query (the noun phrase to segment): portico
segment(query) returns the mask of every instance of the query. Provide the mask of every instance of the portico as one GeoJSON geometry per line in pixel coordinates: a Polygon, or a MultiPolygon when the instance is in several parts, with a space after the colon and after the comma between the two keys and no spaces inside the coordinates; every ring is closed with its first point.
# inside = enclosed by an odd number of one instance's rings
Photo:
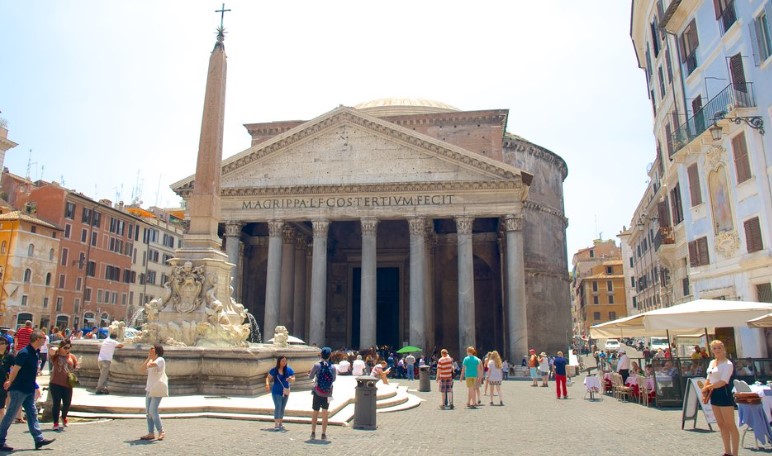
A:
{"type": "MultiPolygon", "coordinates": [[[[264,339],[272,338],[275,325],[285,325],[293,334],[317,345],[360,347],[408,343],[430,350],[437,345],[456,351],[467,345],[519,353],[527,351],[526,299],[522,229],[523,208],[532,176],[510,165],[347,107],[340,107],[264,141],[222,162],[222,221],[225,227],[225,249],[234,268],[234,285],[239,298],[261,324],[264,339]]],[[[187,197],[194,183],[192,177],[174,184],[176,192],[187,197]]]]}

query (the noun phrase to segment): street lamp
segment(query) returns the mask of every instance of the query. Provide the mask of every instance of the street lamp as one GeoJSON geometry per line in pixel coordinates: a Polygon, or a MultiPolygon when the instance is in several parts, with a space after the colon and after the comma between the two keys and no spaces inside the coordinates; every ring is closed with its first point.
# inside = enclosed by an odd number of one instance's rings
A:
{"type": "Polygon", "coordinates": [[[718,125],[718,122],[723,119],[739,125],[743,123],[754,129],[758,130],[761,135],[765,134],[763,119],[759,116],[745,116],[725,117],[726,113],[721,111],[714,115],[714,123],[709,129],[711,136],[714,141],[720,141],[722,137],[723,131],[722,127],[718,125]]]}

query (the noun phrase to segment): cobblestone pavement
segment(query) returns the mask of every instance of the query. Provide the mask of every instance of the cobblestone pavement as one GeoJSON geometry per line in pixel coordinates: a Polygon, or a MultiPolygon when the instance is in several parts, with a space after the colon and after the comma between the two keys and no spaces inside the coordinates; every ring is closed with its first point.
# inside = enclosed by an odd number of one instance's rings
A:
{"type": "MultiPolygon", "coordinates": [[[[309,440],[310,424],[288,424],[286,432],[272,433],[270,423],[263,422],[200,418],[164,420],[167,438],[160,442],[143,442],[138,438],[146,432],[146,421],[142,419],[71,422],[65,433],[52,432],[50,423],[43,423],[45,437],[58,439],[44,450],[76,454],[147,455],[152,454],[179,455],[218,454],[222,452],[235,455],[274,454],[346,454],[365,455],[396,454],[436,454],[443,452],[464,455],[476,453],[539,455],[560,452],[582,455],[706,455],[723,453],[719,433],[709,432],[703,417],[698,418],[698,431],[680,430],[681,411],[646,408],[635,403],[620,402],[610,397],[598,402],[584,401],[584,387],[579,381],[569,388],[570,400],[556,400],[553,382],[548,388],[533,388],[525,381],[506,381],[502,387],[505,406],[484,405],[476,409],[465,409],[465,388],[456,381],[455,410],[438,410],[439,396],[434,382],[431,393],[413,393],[427,400],[416,408],[404,412],[378,414],[376,431],[359,431],[350,427],[330,426],[327,442],[309,440]]],[[[9,433],[7,444],[24,451],[35,447],[25,425],[13,424],[9,433]]],[[[418,388],[418,381],[408,383],[413,388],[418,388]]],[[[748,448],[740,454],[756,453],[748,448]]],[[[753,444],[750,435],[745,445],[753,444]]]]}

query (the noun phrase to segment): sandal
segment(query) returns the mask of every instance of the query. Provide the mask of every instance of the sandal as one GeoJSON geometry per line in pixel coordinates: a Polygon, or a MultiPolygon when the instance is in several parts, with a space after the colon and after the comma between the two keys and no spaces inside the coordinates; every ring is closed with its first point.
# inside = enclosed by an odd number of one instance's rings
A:
{"type": "Polygon", "coordinates": [[[163,431],[160,431],[156,440],[160,440],[159,441],[163,440],[165,436],[165,432],[163,431]]]}
{"type": "Polygon", "coordinates": [[[18,423],[26,423],[26,420],[23,418],[16,418],[15,422],[18,423]]]}
{"type": "Polygon", "coordinates": [[[155,440],[155,438],[154,434],[148,434],[141,437],[140,436],[140,440],[146,441],[155,440]]]}

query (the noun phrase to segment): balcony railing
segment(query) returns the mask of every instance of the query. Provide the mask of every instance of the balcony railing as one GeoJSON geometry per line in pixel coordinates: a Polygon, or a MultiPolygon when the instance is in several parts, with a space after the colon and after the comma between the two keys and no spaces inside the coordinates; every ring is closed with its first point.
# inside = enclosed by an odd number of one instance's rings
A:
{"type": "Polygon", "coordinates": [[[732,83],[710,100],[701,110],[697,112],[676,130],[672,136],[673,146],[673,154],[688,144],[700,135],[715,122],[738,108],[756,107],[752,83],[732,83]]]}
{"type": "Polygon", "coordinates": [[[660,227],[654,239],[654,246],[655,250],[659,250],[662,244],[667,245],[675,244],[675,240],[674,229],[671,227],[665,226],[667,227],[660,227]]]}

